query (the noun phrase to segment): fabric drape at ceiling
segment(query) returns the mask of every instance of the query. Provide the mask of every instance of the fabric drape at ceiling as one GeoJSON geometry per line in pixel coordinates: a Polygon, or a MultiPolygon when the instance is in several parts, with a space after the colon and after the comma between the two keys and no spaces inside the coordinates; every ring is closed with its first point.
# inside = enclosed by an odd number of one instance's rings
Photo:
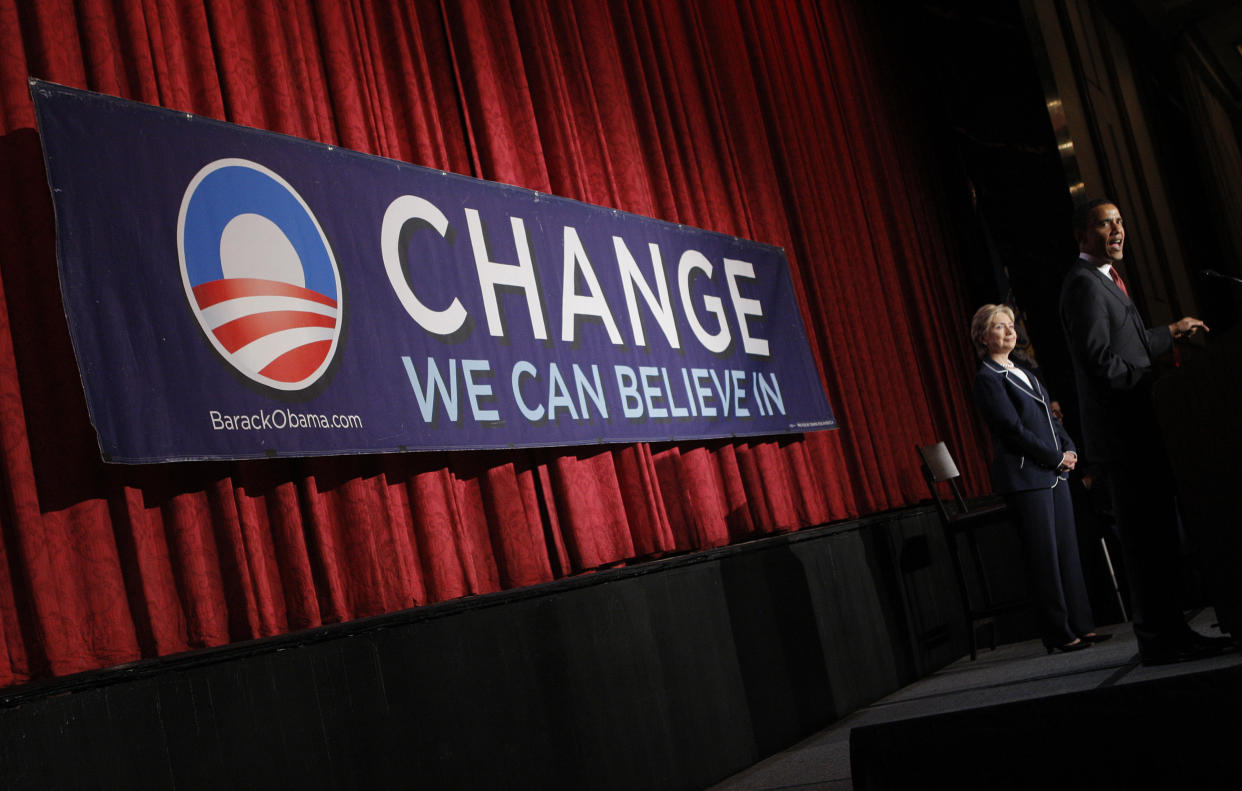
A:
{"type": "Polygon", "coordinates": [[[735,542],[918,502],[925,494],[911,446],[943,437],[957,450],[969,479],[982,480],[982,452],[965,387],[973,368],[950,234],[937,206],[940,186],[880,31],[857,0],[575,0],[318,0],[0,0],[0,682],[1,686],[542,582],[585,571],[735,542]],[[52,212],[26,79],[30,76],[784,246],[814,353],[842,429],[793,437],[655,445],[120,466],[100,462],[60,302],[52,212]]]}

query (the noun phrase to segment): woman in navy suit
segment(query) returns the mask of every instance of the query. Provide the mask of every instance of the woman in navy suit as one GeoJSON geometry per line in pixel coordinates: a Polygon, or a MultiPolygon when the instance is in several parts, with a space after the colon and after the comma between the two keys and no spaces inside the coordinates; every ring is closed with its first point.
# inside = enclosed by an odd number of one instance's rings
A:
{"type": "Polygon", "coordinates": [[[1045,645],[1051,650],[1075,651],[1109,636],[1095,634],[1090,607],[1080,564],[1068,475],[1078,462],[1075,446],[1060,422],[1052,417],[1050,396],[1034,374],[1008,359],[1017,341],[1012,310],[1006,306],[988,304],[979,309],[972,320],[971,335],[982,363],[973,385],[974,399],[993,437],[992,477],[995,490],[1004,496],[1016,518],[1031,584],[1036,596],[1045,645]]]}

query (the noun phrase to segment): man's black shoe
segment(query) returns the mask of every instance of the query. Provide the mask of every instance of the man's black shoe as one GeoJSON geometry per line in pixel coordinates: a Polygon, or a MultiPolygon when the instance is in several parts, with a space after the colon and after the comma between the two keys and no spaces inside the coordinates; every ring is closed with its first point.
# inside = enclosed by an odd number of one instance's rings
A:
{"type": "Polygon", "coordinates": [[[1198,632],[1190,631],[1187,637],[1188,644],[1194,647],[1214,647],[1219,651],[1224,651],[1229,650],[1235,646],[1233,638],[1229,636],[1212,636],[1204,635],[1198,632]]]}
{"type": "Polygon", "coordinates": [[[1210,637],[1190,630],[1175,643],[1159,640],[1140,641],[1140,653],[1141,663],[1146,666],[1169,664],[1198,660],[1216,656],[1235,647],[1231,637],[1210,637]]]}

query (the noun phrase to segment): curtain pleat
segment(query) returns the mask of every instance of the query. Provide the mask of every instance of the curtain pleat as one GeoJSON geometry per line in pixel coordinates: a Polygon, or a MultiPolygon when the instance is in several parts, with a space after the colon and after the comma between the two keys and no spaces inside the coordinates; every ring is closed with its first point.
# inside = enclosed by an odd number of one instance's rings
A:
{"type": "Polygon", "coordinates": [[[976,492],[983,482],[983,448],[967,404],[972,363],[952,231],[938,205],[944,186],[925,149],[917,109],[901,88],[902,62],[862,0],[413,0],[0,0],[0,477],[0,686],[329,624],[451,599],[544,583],[573,574],[728,544],[918,502],[925,495],[912,445],[949,440],[976,492]],[[60,302],[52,209],[26,79],[30,76],[745,237],[785,248],[812,350],[842,429],[797,436],[669,444],[118,466],[100,460],[60,302]]]}

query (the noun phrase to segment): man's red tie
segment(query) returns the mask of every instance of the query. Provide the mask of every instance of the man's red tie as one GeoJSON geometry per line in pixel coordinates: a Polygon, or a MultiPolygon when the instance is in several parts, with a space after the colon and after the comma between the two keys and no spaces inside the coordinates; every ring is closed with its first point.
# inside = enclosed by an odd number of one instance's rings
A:
{"type": "Polygon", "coordinates": [[[1111,266],[1110,265],[1109,270],[1111,278],[1121,291],[1129,298],[1128,290],[1115,267],[1111,266]]]}

